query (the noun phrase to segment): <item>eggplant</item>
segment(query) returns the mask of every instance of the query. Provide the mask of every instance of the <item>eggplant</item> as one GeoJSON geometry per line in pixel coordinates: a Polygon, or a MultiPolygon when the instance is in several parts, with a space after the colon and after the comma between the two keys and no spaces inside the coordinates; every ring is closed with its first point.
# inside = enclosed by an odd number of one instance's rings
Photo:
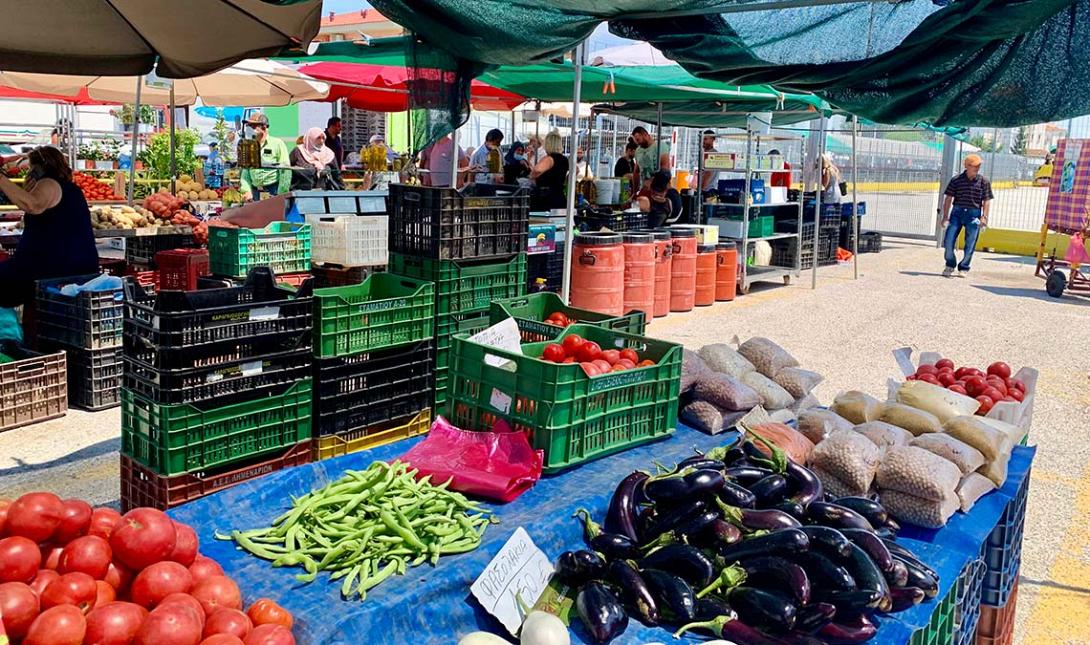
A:
{"type": "Polygon", "coordinates": [[[725,520],[740,526],[748,531],[763,530],[775,530],[783,528],[797,528],[802,525],[795,519],[784,512],[772,509],[757,510],[737,508],[724,504],[721,500],[717,500],[717,504],[722,512],[725,520]]]}
{"type": "Polygon", "coordinates": [[[906,587],[908,579],[908,571],[904,562],[893,558],[891,569],[883,573],[891,589],[906,587]]]}
{"type": "Polygon", "coordinates": [[[836,606],[829,603],[818,602],[807,606],[798,608],[796,619],[795,629],[803,632],[812,634],[817,631],[822,627],[832,621],[836,613],[836,606]]]}
{"type": "Polygon", "coordinates": [[[906,584],[909,587],[916,587],[922,589],[928,598],[934,598],[938,592],[938,579],[926,571],[905,560],[900,560],[905,564],[908,574],[906,584]]]}
{"type": "Polygon", "coordinates": [[[751,492],[755,495],[758,508],[766,508],[782,500],[787,492],[787,481],[784,476],[777,474],[773,474],[761,479],[748,487],[751,492]]]}
{"type": "Polygon", "coordinates": [[[724,472],[724,476],[742,486],[747,486],[756,482],[763,478],[773,474],[773,471],[765,468],[753,466],[738,466],[734,467],[728,467],[724,472]]]}
{"type": "Polygon", "coordinates": [[[694,499],[676,505],[668,511],[655,515],[641,535],[640,545],[643,545],[657,538],[664,533],[671,531],[679,524],[685,520],[692,518],[702,513],[707,509],[704,500],[694,499]]]}
{"type": "Polygon", "coordinates": [[[916,587],[891,588],[891,612],[898,612],[906,610],[924,601],[926,595],[924,591],[916,587]]]}
{"type": "Polygon", "coordinates": [[[854,511],[866,519],[875,527],[880,527],[886,524],[889,517],[885,508],[879,502],[863,497],[850,496],[838,498],[834,503],[854,511]]]}
{"type": "Polygon", "coordinates": [[[770,636],[734,618],[733,613],[700,622],[694,622],[683,626],[674,634],[674,638],[680,638],[685,632],[695,630],[706,631],[718,638],[747,645],[785,645],[785,641],[770,636]]]}
{"type": "Polygon", "coordinates": [[[575,605],[581,619],[587,631],[596,643],[606,643],[625,631],[628,624],[628,617],[620,602],[606,586],[598,582],[593,581],[584,585],[577,595],[575,605]]]}
{"type": "Polygon", "coordinates": [[[822,499],[824,490],[820,479],[809,469],[788,459],[785,473],[792,491],[790,499],[805,508],[811,503],[822,499]]]}
{"type": "Polygon", "coordinates": [[[937,580],[938,576],[937,572],[928,565],[919,560],[911,551],[891,540],[883,539],[883,542],[890,552],[892,556],[901,560],[906,564],[910,564],[926,572],[937,580]]]}
{"type": "Polygon", "coordinates": [[[842,534],[867,554],[880,571],[884,573],[890,572],[893,567],[893,560],[888,549],[874,533],[858,529],[843,529],[842,534]]]}
{"type": "Polygon", "coordinates": [[[845,562],[845,566],[860,590],[873,591],[881,594],[882,598],[879,604],[876,608],[882,611],[888,611],[891,603],[889,595],[890,591],[884,576],[878,566],[862,548],[853,543],[851,553],[845,562]]]}
{"type": "Polygon", "coordinates": [[[558,557],[556,565],[556,574],[562,580],[574,586],[586,581],[600,578],[605,574],[606,564],[598,554],[591,551],[580,550],[578,551],[568,551],[563,553],[558,557]]]}
{"type": "Polygon", "coordinates": [[[796,528],[787,528],[777,530],[765,535],[750,538],[732,546],[720,547],[718,551],[720,557],[728,563],[748,558],[763,556],[781,556],[806,552],[810,547],[809,541],[805,533],[796,528]]]}
{"type": "Polygon", "coordinates": [[[752,587],[740,586],[731,590],[728,597],[729,604],[739,616],[739,620],[750,626],[776,633],[785,633],[794,628],[798,608],[784,596],[752,587]]]}
{"type": "Polygon", "coordinates": [[[849,557],[851,542],[837,529],[823,526],[809,525],[801,529],[811,541],[811,550],[818,552],[836,561],[849,557]]]}
{"type": "Polygon", "coordinates": [[[893,517],[888,517],[884,523],[882,527],[878,527],[879,529],[883,528],[888,529],[895,534],[900,531],[900,525],[893,517]]]}
{"type": "Polygon", "coordinates": [[[812,523],[837,529],[846,528],[856,528],[863,529],[873,532],[874,528],[865,518],[854,511],[838,505],[824,502],[812,502],[807,509],[808,517],[812,523]]]}
{"type": "Polygon", "coordinates": [[[674,534],[679,536],[683,536],[687,539],[691,536],[698,535],[714,522],[720,519],[719,513],[712,511],[705,511],[678,524],[673,530],[674,534]]]}
{"type": "Polygon", "coordinates": [[[714,470],[722,472],[726,467],[723,462],[715,459],[710,459],[703,455],[695,455],[678,463],[676,467],[678,471],[689,467],[696,470],[714,470]]]}
{"type": "Polygon", "coordinates": [[[615,560],[608,565],[606,576],[607,580],[618,592],[625,607],[631,615],[637,617],[640,621],[650,625],[657,625],[660,619],[660,614],[654,597],[646,582],[634,565],[630,562],[622,560],[615,560]]]}
{"type": "Polygon", "coordinates": [[[789,499],[785,499],[769,507],[770,510],[777,510],[787,514],[801,522],[806,519],[806,512],[804,507],[798,503],[789,499]]]}
{"type": "Polygon", "coordinates": [[[745,451],[741,447],[736,445],[725,452],[721,460],[725,466],[730,467],[733,465],[744,465],[746,461],[745,451]]]}
{"type": "Polygon", "coordinates": [[[741,508],[754,508],[756,501],[756,497],[750,490],[732,482],[727,481],[718,493],[718,498],[727,504],[741,508]]]}
{"type": "Polygon", "coordinates": [[[643,543],[643,537],[658,518],[659,514],[655,507],[650,505],[639,508],[636,520],[636,528],[637,532],[640,537],[640,543],[643,543]]]}
{"type": "Polygon", "coordinates": [[[741,447],[746,456],[747,459],[756,460],[758,464],[762,461],[770,461],[770,455],[764,453],[756,443],[752,441],[746,441],[742,443],[741,447]]]}
{"type": "Polygon", "coordinates": [[[642,559],[639,563],[641,569],[654,569],[672,572],[683,579],[695,588],[702,588],[708,585],[714,577],[716,572],[712,563],[702,552],[694,547],[683,544],[674,544],[657,549],[642,559]]]}
{"type": "Polygon", "coordinates": [[[822,593],[832,593],[854,591],[858,588],[857,583],[851,575],[848,569],[837,564],[825,556],[815,551],[793,555],[790,559],[800,565],[806,572],[812,585],[815,597],[822,593]]]}
{"type": "Polygon", "coordinates": [[[874,637],[877,632],[877,627],[866,618],[861,616],[864,623],[857,626],[850,626],[833,622],[826,625],[818,631],[818,635],[822,640],[830,645],[841,645],[864,642],[874,637]]]}
{"type": "Polygon", "coordinates": [[[874,534],[881,539],[886,540],[895,540],[898,531],[887,526],[883,526],[875,529],[874,534]]]}
{"type": "Polygon", "coordinates": [[[638,545],[627,537],[619,534],[601,533],[590,540],[590,546],[593,550],[602,554],[609,560],[638,557],[639,553],[638,545]]]}
{"type": "Polygon", "coordinates": [[[656,569],[645,569],[641,573],[655,599],[661,615],[671,621],[683,623],[690,622],[695,618],[695,612],[696,594],[690,585],[679,576],[656,569]]]}
{"type": "Polygon", "coordinates": [[[721,616],[727,616],[734,617],[735,614],[728,604],[722,600],[714,597],[705,597],[697,600],[695,611],[697,621],[709,621],[721,616]]]}
{"type": "Polygon", "coordinates": [[[702,535],[697,537],[697,541],[702,545],[711,547],[724,546],[729,546],[737,543],[742,540],[742,534],[739,528],[733,524],[721,519],[717,519],[706,527],[702,535]]]}
{"type": "Polygon", "coordinates": [[[644,484],[644,493],[655,502],[669,502],[693,498],[709,494],[714,494],[724,486],[725,480],[723,473],[710,469],[694,470],[686,469],[677,473],[660,477],[651,478],[644,484]]]}
{"type": "Polygon", "coordinates": [[[809,603],[811,594],[809,578],[802,567],[783,558],[771,556],[746,559],[739,563],[746,573],[746,585],[782,593],[790,598],[797,604],[801,606],[809,603]]]}
{"type": "Polygon", "coordinates": [[[638,497],[645,481],[649,477],[647,473],[637,471],[630,474],[619,483],[610,501],[604,524],[605,532],[623,535],[633,541],[638,542],[640,538],[637,528],[638,497]]]}
{"type": "Polygon", "coordinates": [[[879,592],[871,590],[862,590],[838,592],[828,592],[815,587],[813,596],[821,602],[826,602],[834,605],[837,610],[837,616],[845,615],[845,616],[872,611],[882,602],[883,597],[879,592]]]}

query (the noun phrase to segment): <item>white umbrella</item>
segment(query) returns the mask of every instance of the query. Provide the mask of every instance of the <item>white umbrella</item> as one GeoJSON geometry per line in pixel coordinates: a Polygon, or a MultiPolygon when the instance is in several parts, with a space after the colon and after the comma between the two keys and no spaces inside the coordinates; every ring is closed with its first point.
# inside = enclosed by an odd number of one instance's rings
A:
{"type": "Polygon", "coordinates": [[[627,45],[623,45],[600,50],[594,54],[590,64],[593,66],[606,67],[637,66],[666,66],[677,65],[677,63],[669,59],[659,50],[646,42],[642,41],[627,45]]]}

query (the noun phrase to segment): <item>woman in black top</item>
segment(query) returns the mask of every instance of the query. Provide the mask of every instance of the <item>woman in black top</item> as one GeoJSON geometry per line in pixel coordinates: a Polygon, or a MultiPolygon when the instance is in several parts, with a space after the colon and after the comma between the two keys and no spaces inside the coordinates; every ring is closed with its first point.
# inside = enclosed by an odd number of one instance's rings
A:
{"type": "Polygon", "coordinates": [[[539,210],[561,209],[566,207],[565,191],[569,169],[569,161],[560,151],[562,147],[562,141],[559,133],[553,131],[546,136],[544,146],[548,155],[535,166],[530,176],[536,183],[536,188],[532,200],[532,209],[539,210]]]}
{"type": "Polygon", "coordinates": [[[0,307],[12,307],[31,302],[35,296],[35,281],[44,279],[83,275],[98,272],[98,256],[87,203],[80,188],[72,182],[72,171],[62,153],[56,148],[45,146],[32,150],[28,155],[29,169],[24,189],[0,174],[0,189],[10,201],[24,211],[24,230],[14,255],[0,264],[0,307]]]}

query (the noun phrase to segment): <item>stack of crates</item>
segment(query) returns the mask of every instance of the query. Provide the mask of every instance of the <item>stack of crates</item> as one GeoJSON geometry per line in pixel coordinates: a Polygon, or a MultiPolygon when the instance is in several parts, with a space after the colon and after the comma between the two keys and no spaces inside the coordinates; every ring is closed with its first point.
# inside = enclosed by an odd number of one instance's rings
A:
{"type": "Polygon", "coordinates": [[[562,289],[564,253],[565,241],[561,240],[556,242],[556,248],[552,252],[540,254],[532,254],[528,256],[528,289],[532,292],[538,287],[538,279],[544,280],[544,287],[543,291],[555,293],[559,293],[562,289]]]}
{"type": "Polygon", "coordinates": [[[489,325],[488,314],[492,301],[525,295],[527,287],[527,256],[525,252],[529,227],[529,197],[521,194],[499,194],[494,187],[472,186],[461,192],[453,189],[392,184],[388,201],[390,254],[389,269],[392,273],[435,283],[435,378],[434,411],[441,414],[446,403],[453,334],[478,332],[489,325]]]}
{"type": "Polygon", "coordinates": [[[208,247],[211,273],[216,276],[235,279],[247,278],[253,268],[268,267],[277,276],[309,272],[311,260],[311,228],[310,224],[275,221],[260,229],[213,227],[209,229],[208,247]]]}
{"type": "Polygon", "coordinates": [[[63,351],[45,355],[34,352],[9,341],[0,343],[0,432],[34,423],[64,416],[68,406],[66,372],[66,357],[63,351]]]}
{"type": "Polygon", "coordinates": [[[981,556],[985,566],[985,570],[976,642],[981,645],[1009,645],[1012,641],[1014,617],[1017,593],[1029,482],[1032,477],[1028,473],[1016,494],[1008,503],[997,524],[982,547],[981,556]]]}
{"type": "Polygon", "coordinates": [[[125,275],[134,277],[139,284],[152,292],[159,287],[158,256],[160,252],[178,249],[191,249],[196,246],[196,242],[191,232],[167,233],[148,235],[137,235],[125,239],[125,258],[127,265],[125,275]]]}
{"type": "Polygon", "coordinates": [[[312,305],[309,283],[297,291],[278,287],[269,269],[254,269],[243,286],[226,286],[209,280],[210,287],[189,291],[163,291],[151,297],[131,279],[125,282],[124,385],[121,391],[121,498],[124,509],[143,505],[168,508],[252,477],[310,460],[312,391],[311,371],[312,305]]]}
{"type": "Polygon", "coordinates": [[[314,443],[312,451],[315,459],[335,457],[427,432],[430,427],[433,392],[434,334],[434,287],[432,283],[387,273],[375,273],[358,284],[315,290],[313,382],[314,386],[314,443]]]}
{"type": "Polygon", "coordinates": [[[61,289],[68,285],[83,285],[100,276],[96,274],[85,275],[39,281],[37,285],[37,326],[38,348],[44,351],[63,351],[67,354],[68,405],[91,411],[103,410],[118,405],[122,374],[122,323],[125,310],[121,288],[115,288],[97,291],[84,290],[72,295],[65,295],[61,289]]]}

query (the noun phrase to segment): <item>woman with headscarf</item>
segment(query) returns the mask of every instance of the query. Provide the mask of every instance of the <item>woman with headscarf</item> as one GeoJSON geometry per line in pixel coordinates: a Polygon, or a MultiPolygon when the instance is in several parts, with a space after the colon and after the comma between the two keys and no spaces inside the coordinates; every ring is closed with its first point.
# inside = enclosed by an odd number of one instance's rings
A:
{"type": "Polygon", "coordinates": [[[325,145],[325,132],[320,128],[314,127],[309,129],[303,138],[303,142],[292,151],[289,157],[292,168],[292,177],[291,190],[331,189],[336,190],[343,189],[334,151],[325,145]]]}
{"type": "Polygon", "coordinates": [[[516,141],[511,146],[505,156],[503,169],[504,173],[504,184],[513,185],[517,184],[519,179],[529,177],[531,170],[530,164],[526,155],[526,147],[522,142],[516,141]]]}

